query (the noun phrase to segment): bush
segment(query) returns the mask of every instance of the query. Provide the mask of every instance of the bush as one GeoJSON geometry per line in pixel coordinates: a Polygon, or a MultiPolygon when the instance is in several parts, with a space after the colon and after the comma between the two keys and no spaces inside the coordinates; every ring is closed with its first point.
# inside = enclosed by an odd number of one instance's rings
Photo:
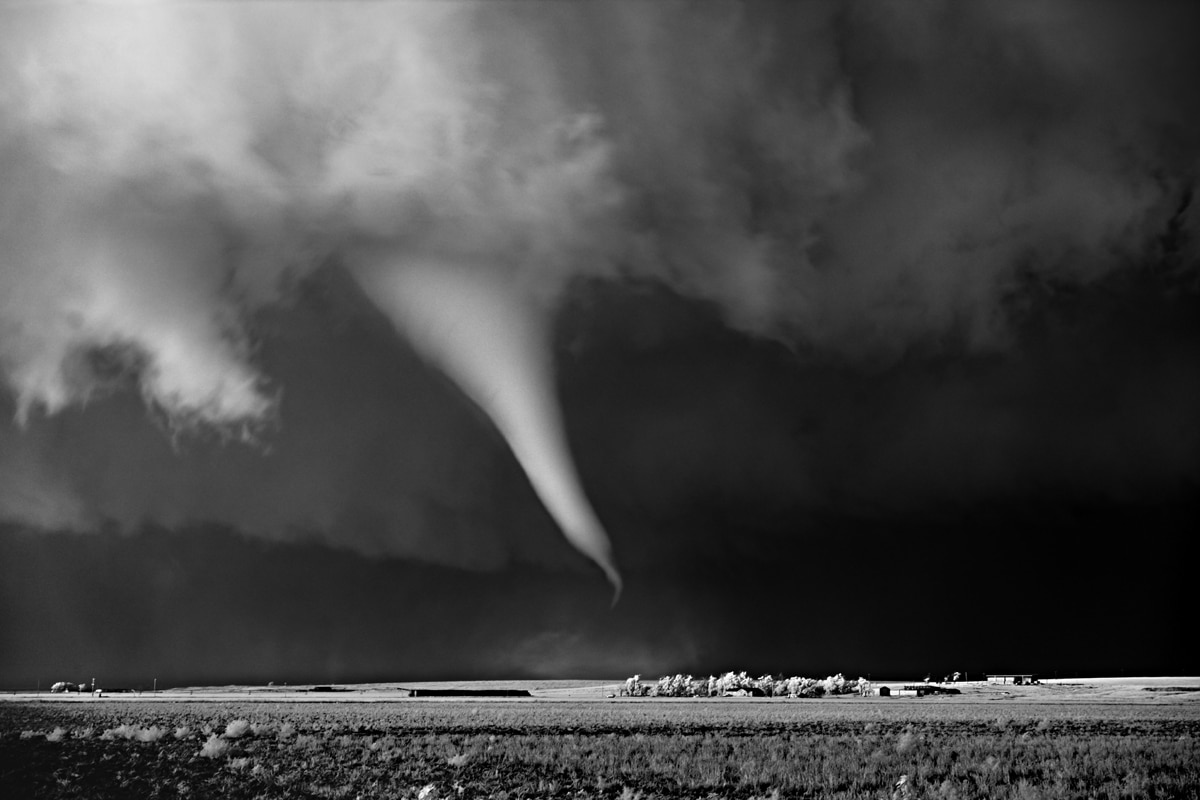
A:
{"type": "Polygon", "coordinates": [[[147,743],[158,741],[167,733],[166,729],[155,726],[147,728],[125,723],[116,728],[104,730],[100,738],[107,741],[121,739],[134,740],[147,743]]]}
{"type": "Polygon", "coordinates": [[[155,742],[162,738],[167,733],[166,729],[158,726],[151,726],[153,727],[139,729],[134,735],[135,739],[140,742],[155,742]]]}
{"type": "Polygon", "coordinates": [[[226,753],[229,747],[228,741],[222,739],[214,734],[210,736],[201,749],[198,755],[208,758],[216,758],[220,757],[226,753]]]}
{"type": "Polygon", "coordinates": [[[230,722],[226,727],[223,736],[227,739],[236,739],[246,735],[252,732],[252,726],[248,721],[239,719],[230,722]]]}

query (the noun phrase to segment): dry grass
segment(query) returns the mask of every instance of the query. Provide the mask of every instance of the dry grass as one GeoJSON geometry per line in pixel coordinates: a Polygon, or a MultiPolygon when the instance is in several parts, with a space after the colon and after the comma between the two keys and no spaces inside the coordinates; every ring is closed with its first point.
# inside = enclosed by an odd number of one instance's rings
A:
{"type": "Polygon", "coordinates": [[[380,703],[122,702],[0,704],[0,783],[22,797],[420,797],[642,798],[777,797],[879,798],[892,796],[901,775],[910,798],[1196,797],[1200,779],[1200,703],[1157,703],[1154,692],[1141,692],[1147,703],[913,700],[904,702],[857,698],[809,700],[420,701],[380,703]],[[92,736],[92,731],[174,731],[157,739],[92,736]]]}

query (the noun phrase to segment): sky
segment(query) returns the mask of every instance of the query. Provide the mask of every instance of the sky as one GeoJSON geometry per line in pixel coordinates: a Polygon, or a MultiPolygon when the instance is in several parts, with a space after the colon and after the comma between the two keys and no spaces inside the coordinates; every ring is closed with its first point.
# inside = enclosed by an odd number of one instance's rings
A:
{"type": "Polygon", "coordinates": [[[110,686],[654,675],[678,672],[921,677],[928,673],[1031,671],[1046,675],[1197,674],[1189,549],[1200,503],[1200,101],[1192,2],[980,2],[248,3],[138,2],[0,3],[0,688],[93,678],[110,686]]]}

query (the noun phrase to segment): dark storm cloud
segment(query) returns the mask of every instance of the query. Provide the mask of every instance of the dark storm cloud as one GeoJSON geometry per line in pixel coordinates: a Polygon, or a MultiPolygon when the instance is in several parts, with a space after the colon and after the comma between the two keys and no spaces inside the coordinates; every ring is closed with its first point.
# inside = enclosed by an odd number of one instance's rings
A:
{"type": "Polygon", "coordinates": [[[1150,507],[1098,507],[1053,517],[1054,536],[1041,539],[1033,556],[1020,557],[1002,544],[1032,516],[998,505],[934,526],[926,519],[885,526],[814,523],[802,554],[783,548],[766,561],[716,551],[703,560],[678,558],[647,571],[628,569],[627,593],[612,611],[603,583],[582,587],[570,572],[521,568],[483,575],[305,545],[267,543],[215,528],[89,534],[36,534],[0,528],[0,688],[32,688],[37,681],[97,679],[106,688],[249,682],[309,683],[467,678],[567,677],[616,678],[629,674],[740,669],[820,675],[835,672],[897,676],[959,670],[977,673],[1036,668],[1048,674],[1194,674],[1197,658],[1182,635],[1188,606],[1187,562],[1174,556],[1191,535],[1187,518],[1150,507]],[[1115,523],[1141,532],[1145,545],[1128,550],[1096,545],[1095,526],[1115,523]],[[963,539],[963,522],[990,544],[991,555],[964,562],[953,545],[963,539]],[[997,603],[1020,607],[1020,621],[993,614],[997,603]]]}
{"type": "MultiPolygon", "coordinates": [[[[0,10],[0,370],[9,389],[3,411],[25,422],[0,430],[0,516],[41,529],[218,523],[279,542],[310,538],[354,551],[485,570],[520,564],[579,569],[537,498],[553,509],[544,476],[562,472],[522,450],[494,400],[506,377],[446,353],[447,332],[424,317],[438,274],[466,275],[454,292],[501,285],[512,294],[498,316],[475,315],[465,340],[488,335],[488,320],[526,313],[523,352],[539,384],[551,333],[567,432],[588,494],[611,531],[620,562],[700,595],[698,570],[673,578],[661,565],[720,553],[762,562],[893,518],[905,533],[1000,503],[1031,509],[1019,520],[1053,519],[1055,502],[1178,503],[1200,476],[1196,302],[1200,204],[1190,201],[1200,161],[1191,3],[542,3],[318,5],[153,4],[0,10]],[[505,432],[534,488],[490,426],[505,432]],[[437,370],[463,386],[480,415],[437,370]]],[[[577,620],[541,620],[524,652],[548,654],[578,641],[577,620]]],[[[657,597],[697,631],[704,623],[664,588],[657,597]]],[[[684,633],[672,649],[707,658],[702,634],[684,633]]]]}
{"type": "Polygon", "coordinates": [[[856,107],[874,142],[865,167],[871,184],[830,220],[828,240],[832,289],[819,303],[833,347],[903,350],[915,340],[959,340],[968,350],[1004,347],[1012,333],[1013,316],[1006,302],[1028,282],[1085,286],[1141,258],[1196,175],[1196,107],[1177,70],[1187,65],[1179,47],[1158,55],[1180,12],[1178,5],[1154,5],[1133,15],[1128,6],[1072,4],[941,5],[865,4],[857,11],[861,35],[847,38],[847,61],[856,76],[856,107]]]}
{"type": "Polygon", "coordinates": [[[1200,434],[1193,409],[1200,401],[1200,309],[1194,294],[1173,295],[1169,278],[1149,275],[1038,302],[1017,340],[1004,355],[917,354],[869,368],[836,360],[799,366],[794,355],[774,342],[748,340],[724,330],[715,314],[658,293],[596,292],[595,308],[578,307],[570,325],[565,325],[563,390],[586,481],[611,523],[625,561],[632,566],[706,553],[773,554],[819,546],[824,536],[809,518],[813,513],[883,521],[925,515],[938,525],[983,503],[1083,505],[1095,501],[1178,502],[1200,481],[1200,434]]]}

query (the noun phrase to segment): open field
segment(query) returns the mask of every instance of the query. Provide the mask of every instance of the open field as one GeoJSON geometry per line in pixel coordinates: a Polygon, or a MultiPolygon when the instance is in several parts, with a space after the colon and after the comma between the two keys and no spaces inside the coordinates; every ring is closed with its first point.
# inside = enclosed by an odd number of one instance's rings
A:
{"type": "MultiPolygon", "coordinates": [[[[257,702],[372,702],[409,701],[408,689],[522,689],[538,700],[608,700],[610,695],[617,694],[624,680],[600,679],[543,680],[450,681],[409,681],[325,686],[322,692],[313,684],[293,686],[237,685],[176,687],[156,692],[105,693],[103,699],[117,702],[137,700],[143,702],[191,700],[196,701],[253,700],[257,702]]],[[[953,683],[960,695],[937,698],[940,703],[1002,702],[1007,703],[1161,703],[1200,702],[1200,677],[1187,676],[1154,677],[1044,679],[1038,686],[993,685],[983,681],[953,683]]],[[[95,702],[88,694],[52,694],[44,689],[39,692],[0,692],[0,701],[95,702]]],[[[887,685],[894,689],[917,682],[912,679],[885,679],[872,682],[874,686],[887,685]]],[[[890,702],[907,702],[905,698],[895,697],[890,702]]],[[[780,702],[775,697],[765,702],[780,702]]]]}
{"type": "MultiPolygon", "coordinates": [[[[1033,687],[968,686],[964,695],[916,699],[843,697],[820,699],[606,699],[611,682],[503,683],[545,695],[526,699],[451,700],[401,698],[393,686],[307,697],[294,691],[245,695],[246,687],[100,699],[5,696],[0,705],[0,788],[4,797],[404,797],[563,797],[710,797],[949,798],[1200,797],[1200,694],[1196,678],[1063,682],[1033,687]]],[[[479,684],[442,684],[446,688],[481,688],[479,684]]]]}

